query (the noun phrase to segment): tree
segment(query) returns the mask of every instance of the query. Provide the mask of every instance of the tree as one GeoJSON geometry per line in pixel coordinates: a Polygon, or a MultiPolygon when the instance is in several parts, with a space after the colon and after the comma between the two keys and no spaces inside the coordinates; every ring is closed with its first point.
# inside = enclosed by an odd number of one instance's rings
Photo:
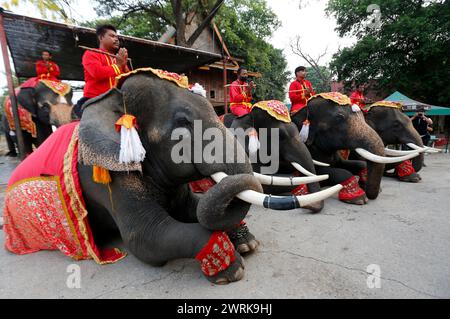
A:
{"type": "Polygon", "coordinates": [[[100,15],[113,16],[115,12],[121,12],[121,21],[126,20],[130,17],[139,17],[143,14],[154,19],[156,18],[158,23],[172,26],[177,30],[176,39],[178,45],[187,47],[191,47],[203,30],[208,26],[223,4],[224,0],[138,0],[119,0],[115,1],[105,0],[97,0],[100,6],[96,10],[100,15]],[[197,28],[189,38],[186,38],[186,26],[192,22],[192,13],[199,16],[204,14],[202,19],[197,28]]]}
{"type": "Polygon", "coordinates": [[[52,20],[56,20],[60,18],[67,22],[74,22],[74,19],[72,17],[72,0],[8,0],[10,1],[5,1],[1,4],[4,8],[9,9],[12,7],[17,7],[20,5],[30,5],[36,8],[42,17],[47,18],[50,13],[52,20]]]}
{"type": "Polygon", "coordinates": [[[450,105],[450,29],[450,1],[424,0],[397,0],[383,1],[378,5],[373,5],[374,0],[330,0],[327,9],[328,14],[335,16],[337,20],[337,30],[341,36],[348,35],[356,36],[358,41],[354,46],[340,50],[334,55],[331,65],[333,71],[337,73],[339,80],[349,82],[353,80],[362,81],[375,80],[384,90],[399,90],[415,99],[434,104],[450,105]]]}
{"type": "Polygon", "coordinates": [[[288,80],[287,63],[286,59],[282,51],[273,47],[269,42],[271,35],[280,25],[280,23],[274,12],[268,7],[265,0],[231,0],[226,2],[226,6],[222,8],[215,20],[222,33],[225,43],[232,54],[245,60],[245,65],[249,70],[261,72],[262,77],[256,80],[257,89],[254,95],[255,100],[260,100],[275,99],[284,100],[286,93],[285,88],[288,80]]]}
{"type": "MultiPolygon", "coordinates": [[[[249,70],[261,72],[264,76],[256,80],[257,88],[255,100],[273,99],[284,99],[285,93],[285,87],[288,80],[288,75],[286,71],[287,63],[282,51],[273,47],[268,41],[272,33],[281,25],[276,16],[267,5],[266,0],[227,0],[218,12],[214,19],[230,52],[235,56],[246,60],[245,65],[249,70]]],[[[117,1],[113,3],[109,1],[99,0],[100,5],[97,11],[107,19],[92,21],[84,25],[92,27],[99,23],[109,22],[117,26],[122,34],[155,40],[159,39],[168,26],[176,26],[170,1],[158,1],[159,7],[151,7],[151,10],[144,9],[119,15],[113,15],[114,11],[123,12],[123,3],[128,1],[117,1]]],[[[183,0],[184,15],[196,10],[197,14],[203,17],[211,11],[204,5],[202,10],[198,5],[199,1],[189,0],[183,0]]],[[[141,4],[154,4],[155,1],[141,1],[141,4]]]]}
{"type": "Polygon", "coordinates": [[[295,40],[290,44],[292,52],[300,57],[306,61],[310,66],[308,73],[312,70],[312,79],[315,81],[310,80],[314,88],[316,88],[316,92],[329,92],[331,88],[332,73],[330,71],[328,67],[320,65],[320,61],[327,53],[327,49],[321,54],[316,58],[314,58],[303,49],[301,45],[301,40],[298,35],[295,40]]]}

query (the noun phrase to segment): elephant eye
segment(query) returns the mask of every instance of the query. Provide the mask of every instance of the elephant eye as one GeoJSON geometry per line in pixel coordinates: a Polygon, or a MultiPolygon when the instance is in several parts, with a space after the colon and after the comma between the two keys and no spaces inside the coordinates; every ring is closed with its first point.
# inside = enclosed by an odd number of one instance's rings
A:
{"type": "Polygon", "coordinates": [[[175,121],[176,126],[179,127],[185,127],[191,125],[191,122],[187,117],[183,116],[181,117],[177,117],[175,121]]]}

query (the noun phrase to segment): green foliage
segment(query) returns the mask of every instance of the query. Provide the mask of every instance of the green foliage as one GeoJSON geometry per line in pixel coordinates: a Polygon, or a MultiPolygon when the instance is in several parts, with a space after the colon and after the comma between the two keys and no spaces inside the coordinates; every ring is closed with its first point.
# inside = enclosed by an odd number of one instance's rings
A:
{"type": "MultiPolygon", "coordinates": [[[[330,84],[324,84],[321,78],[317,73],[312,67],[308,67],[307,70],[307,80],[310,81],[316,93],[318,93],[329,92],[331,88],[330,89],[330,84]]],[[[320,69],[327,79],[331,79],[332,78],[331,71],[328,67],[324,66],[320,66],[320,69]]]]}
{"type": "Polygon", "coordinates": [[[333,71],[337,73],[339,79],[349,82],[355,79],[359,81],[376,80],[383,89],[392,91],[398,90],[413,98],[433,104],[438,104],[450,106],[450,41],[450,1],[400,0],[381,1],[369,0],[329,0],[327,12],[337,18],[337,30],[341,36],[348,35],[356,36],[358,41],[354,46],[342,49],[334,55],[331,65],[333,71]],[[371,18],[366,8],[373,3],[378,3],[381,13],[379,27],[372,27],[366,23],[371,18]]]}
{"type": "MultiPolygon", "coordinates": [[[[288,79],[288,75],[286,71],[287,63],[282,51],[273,47],[268,41],[273,32],[280,26],[280,22],[268,6],[265,0],[227,0],[215,17],[215,21],[230,52],[233,56],[245,59],[245,66],[251,71],[260,72],[264,77],[255,80],[257,87],[255,100],[276,99],[284,100],[285,95],[285,89],[288,79]]],[[[162,1],[148,0],[144,1],[122,0],[117,1],[97,0],[99,4],[96,10],[101,15],[110,18],[88,22],[84,25],[94,27],[99,23],[110,22],[118,27],[122,34],[156,40],[163,34],[169,25],[176,26],[175,19],[171,6],[170,1],[162,1]],[[125,13],[118,16],[117,12],[125,13]]],[[[183,12],[203,12],[205,6],[199,7],[199,0],[183,0],[183,12]]],[[[211,7],[216,1],[208,0],[203,2],[207,7],[211,7]]]]}
{"type": "Polygon", "coordinates": [[[52,20],[56,20],[61,17],[64,21],[68,22],[71,20],[67,13],[66,9],[70,10],[70,6],[73,0],[10,0],[8,1],[2,1],[1,6],[9,10],[14,7],[18,7],[20,5],[30,5],[35,8],[43,18],[51,18],[52,20]]]}
{"type": "Polygon", "coordinates": [[[232,55],[239,57],[245,60],[245,65],[249,70],[260,72],[263,78],[256,79],[257,89],[254,95],[255,100],[277,99],[284,100],[285,96],[285,87],[288,80],[287,63],[282,51],[273,47],[268,41],[273,32],[281,25],[275,14],[268,7],[265,0],[232,0],[226,2],[226,6],[222,7],[215,21],[220,29],[225,42],[232,55]]]}

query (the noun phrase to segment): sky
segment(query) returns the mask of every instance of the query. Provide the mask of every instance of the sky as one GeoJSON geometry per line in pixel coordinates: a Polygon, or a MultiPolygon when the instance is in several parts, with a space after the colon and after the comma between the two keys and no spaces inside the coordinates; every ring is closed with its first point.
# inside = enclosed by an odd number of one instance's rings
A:
{"type": "MultiPolygon", "coordinates": [[[[344,47],[352,45],[355,41],[353,38],[340,38],[335,31],[336,23],[334,17],[327,17],[325,10],[328,0],[302,0],[302,5],[300,9],[299,0],[267,0],[268,4],[277,15],[282,24],[280,28],[274,32],[273,36],[269,41],[276,47],[283,50],[288,62],[288,69],[292,71],[299,65],[303,65],[307,66],[304,60],[292,53],[290,44],[298,35],[301,39],[302,49],[315,59],[327,50],[327,54],[321,59],[321,64],[328,64],[331,60],[333,53],[337,52],[340,47],[344,47]]],[[[77,0],[74,5],[72,15],[77,20],[91,20],[97,17],[94,8],[95,2],[87,0],[77,0]]],[[[22,6],[11,10],[15,13],[39,18],[39,14],[32,8],[22,6]]],[[[0,76],[0,87],[6,86],[6,80],[2,72],[0,76]]],[[[0,63],[0,72],[4,71],[3,63],[0,63]]]]}

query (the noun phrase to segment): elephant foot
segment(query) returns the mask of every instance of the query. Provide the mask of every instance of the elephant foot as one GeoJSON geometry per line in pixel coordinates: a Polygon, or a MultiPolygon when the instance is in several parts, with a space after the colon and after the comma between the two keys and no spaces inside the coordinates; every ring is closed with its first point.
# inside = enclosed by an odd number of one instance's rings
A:
{"type": "Polygon", "coordinates": [[[405,182],[414,183],[418,183],[422,179],[420,175],[416,173],[413,173],[407,176],[402,177],[398,177],[400,181],[405,182]]]}
{"type": "Polygon", "coordinates": [[[362,196],[357,197],[353,199],[347,199],[345,200],[341,199],[341,201],[348,204],[359,205],[363,205],[367,204],[369,200],[368,199],[366,195],[362,195],[362,196]]]}
{"type": "Polygon", "coordinates": [[[256,240],[254,235],[249,232],[248,227],[244,224],[243,224],[227,232],[228,235],[236,250],[241,254],[250,253],[256,250],[260,243],[256,240]]]}
{"type": "Polygon", "coordinates": [[[324,201],[320,201],[303,207],[301,207],[310,211],[310,213],[311,213],[315,214],[321,212],[324,207],[324,201]]]}
{"type": "Polygon", "coordinates": [[[220,272],[214,276],[207,277],[208,280],[213,283],[219,285],[223,285],[240,280],[244,277],[245,271],[244,272],[245,267],[243,259],[237,251],[235,251],[235,261],[226,269],[220,272]]]}

